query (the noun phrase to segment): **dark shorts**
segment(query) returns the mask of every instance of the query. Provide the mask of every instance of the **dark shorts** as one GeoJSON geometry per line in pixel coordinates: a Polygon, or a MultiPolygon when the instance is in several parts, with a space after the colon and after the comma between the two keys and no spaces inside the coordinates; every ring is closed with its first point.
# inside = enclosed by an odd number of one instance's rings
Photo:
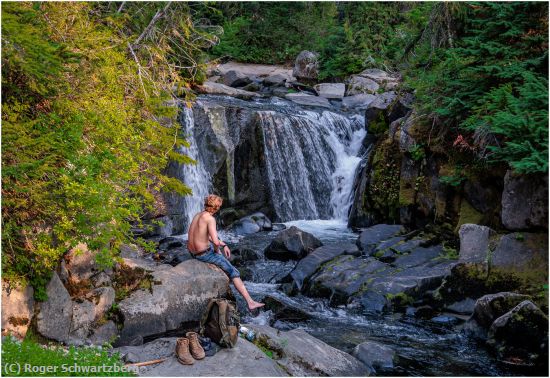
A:
{"type": "Polygon", "coordinates": [[[227,260],[225,256],[220,253],[216,253],[212,245],[211,244],[207,252],[199,256],[195,256],[191,253],[192,257],[198,260],[206,263],[210,263],[215,265],[222,269],[231,279],[238,277],[240,277],[239,271],[227,260]]]}

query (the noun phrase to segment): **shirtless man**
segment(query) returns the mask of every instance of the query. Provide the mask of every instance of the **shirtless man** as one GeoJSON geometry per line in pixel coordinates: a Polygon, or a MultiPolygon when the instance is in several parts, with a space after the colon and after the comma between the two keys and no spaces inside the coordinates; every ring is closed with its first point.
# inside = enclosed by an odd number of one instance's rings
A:
{"type": "Polygon", "coordinates": [[[216,228],[216,222],[213,215],[220,209],[223,199],[215,195],[211,194],[205,198],[204,206],[205,210],[195,215],[189,228],[188,235],[188,249],[192,257],[200,261],[213,264],[221,268],[229,277],[232,281],[235,287],[244,298],[246,300],[249,310],[253,310],[265,305],[255,301],[251,298],[240,277],[240,273],[228,260],[231,255],[231,251],[227,245],[218,239],[216,228]],[[223,248],[224,257],[219,251],[219,247],[223,248]],[[210,242],[214,245],[213,247],[210,242]]]}

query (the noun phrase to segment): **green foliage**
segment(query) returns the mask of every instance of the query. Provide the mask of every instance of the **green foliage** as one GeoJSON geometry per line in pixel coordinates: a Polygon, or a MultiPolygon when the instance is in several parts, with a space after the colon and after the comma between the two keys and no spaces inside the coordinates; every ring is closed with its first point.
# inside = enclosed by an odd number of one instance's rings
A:
{"type": "Polygon", "coordinates": [[[9,2],[2,6],[2,172],[2,269],[5,278],[34,285],[37,299],[45,299],[44,287],[61,256],[80,242],[98,252],[98,261],[103,267],[112,265],[120,244],[129,238],[131,222],[140,222],[140,214],[154,205],[154,194],[162,190],[188,194],[191,190],[176,180],[163,175],[169,157],[184,163],[192,163],[191,159],[172,151],[186,141],[178,137],[178,125],[174,121],[178,108],[171,105],[174,85],[184,88],[184,96],[191,82],[201,70],[200,62],[201,38],[207,38],[200,30],[195,31],[185,4],[152,3],[128,4],[120,13],[112,3],[35,3],[9,2]],[[142,32],[159,10],[165,13],[136,45],[127,41],[138,41],[142,32]],[[194,65],[191,69],[182,68],[184,64],[194,65]]]}
{"type": "Polygon", "coordinates": [[[409,149],[409,153],[414,161],[419,161],[423,160],[425,156],[425,152],[424,148],[422,144],[418,144],[414,143],[409,149]]]}
{"type": "Polygon", "coordinates": [[[76,347],[72,346],[66,349],[59,346],[44,346],[30,340],[19,342],[11,337],[6,337],[2,343],[2,371],[4,376],[136,376],[128,371],[123,371],[123,366],[118,353],[110,357],[107,350],[93,347],[76,347]]]}

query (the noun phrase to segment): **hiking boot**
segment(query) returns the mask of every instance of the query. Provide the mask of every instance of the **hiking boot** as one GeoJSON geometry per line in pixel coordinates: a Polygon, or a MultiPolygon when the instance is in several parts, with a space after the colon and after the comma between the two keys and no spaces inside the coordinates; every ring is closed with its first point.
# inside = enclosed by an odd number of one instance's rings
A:
{"type": "Polygon", "coordinates": [[[194,359],[200,360],[204,358],[205,356],[205,352],[203,348],[200,344],[198,337],[198,334],[195,332],[187,332],[186,335],[189,341],[191,355],[192,355],[194,359]]]}
{"type": "Polygon", "coordinates": [[[177,340],[176,351],[176,355],[179,362],[184,365],[191,365],[195,362],[190,352],[189,347],[189,339],[185,338],[178,338],[177,340]]]}

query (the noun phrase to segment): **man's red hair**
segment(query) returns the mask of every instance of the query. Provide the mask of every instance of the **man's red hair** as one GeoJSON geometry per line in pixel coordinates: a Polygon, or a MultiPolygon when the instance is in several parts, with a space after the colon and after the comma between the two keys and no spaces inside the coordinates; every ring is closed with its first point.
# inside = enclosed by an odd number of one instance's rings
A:
{"type": "Polygon", "coordinates": [[[218,211],[222,205],[223,201],[223,199],[217,195],[211,194],[206,197],[205,198],[204,203],[204,207],[206,211],[212,214],[218,211]]]}

